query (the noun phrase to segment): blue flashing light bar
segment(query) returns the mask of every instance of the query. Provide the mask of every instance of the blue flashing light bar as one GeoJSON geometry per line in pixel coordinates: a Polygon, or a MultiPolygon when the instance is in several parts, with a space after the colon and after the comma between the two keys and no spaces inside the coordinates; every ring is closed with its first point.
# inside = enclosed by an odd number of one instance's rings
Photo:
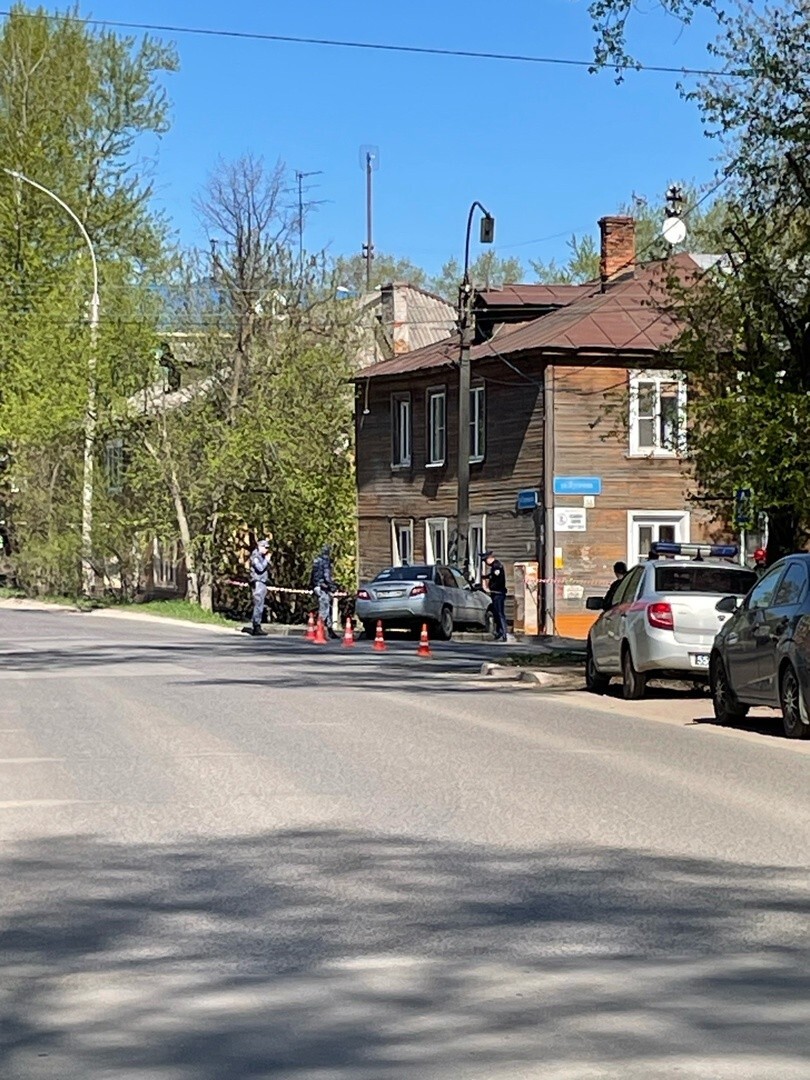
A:
{"type": "Polygon", "coordinates": [[[739,547],[733,544],[721,545],[667,542],[659,541],[651,544],[649,554],[651,558],[663,555],[678,556],[692,556],[698,559],[708,557],[712,558],[733,559],[739,555],[739,547]]]}

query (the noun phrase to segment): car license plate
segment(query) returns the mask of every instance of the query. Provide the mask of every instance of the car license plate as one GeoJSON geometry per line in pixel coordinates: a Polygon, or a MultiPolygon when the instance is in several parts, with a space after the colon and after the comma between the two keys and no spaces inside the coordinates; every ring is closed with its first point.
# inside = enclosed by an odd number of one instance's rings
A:
{"type": "Polygon", "coordinates": [[[708,654],[690,654],[691,663],[694,668],[702,668],[704,669],[709,667],[709,662],[710,658],[708,654]]]}

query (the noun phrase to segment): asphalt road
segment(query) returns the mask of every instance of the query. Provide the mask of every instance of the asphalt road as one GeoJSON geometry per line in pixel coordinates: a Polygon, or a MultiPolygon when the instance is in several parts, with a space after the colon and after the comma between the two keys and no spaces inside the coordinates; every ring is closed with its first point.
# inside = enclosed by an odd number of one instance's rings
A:
{"type": "Polygon", "coordinates": [[[733,733],[700,722],[708,703],[669,695],[641,707],[484,681],[476,676],[485,647],[438,647],[432,660],[418,661],[412,641],[376,656],[368,643],[347,650],[73,614],[0,611],[0,1076],[5,1080],[494,1080],[650,1080],[674,1078],[807,1080],[810,1075],[810,753],[764,726],[733,733]]]}

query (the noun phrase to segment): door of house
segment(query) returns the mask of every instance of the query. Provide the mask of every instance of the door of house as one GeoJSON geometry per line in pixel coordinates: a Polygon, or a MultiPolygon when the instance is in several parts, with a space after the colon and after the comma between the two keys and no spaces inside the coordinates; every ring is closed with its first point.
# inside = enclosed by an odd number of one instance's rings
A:
{"type": "Polygon", "coordinates": [[[669,512],[632,511],[628,513],[628,536],[627,541],[628,563],[631,567],[648,556],[651,544],[657,542],[688,542],[690,538],[690,517],[688,512],[678,511],[669,512]]]}

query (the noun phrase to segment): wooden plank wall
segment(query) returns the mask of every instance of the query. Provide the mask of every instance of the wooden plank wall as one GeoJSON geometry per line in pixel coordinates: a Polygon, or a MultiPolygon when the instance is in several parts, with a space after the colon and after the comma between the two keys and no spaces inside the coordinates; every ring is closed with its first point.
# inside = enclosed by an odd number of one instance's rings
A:
{"type": "MultiPolygon", "coordinates": [[[[558,476],[599,476],[602,480],[602,495],[595,497],[595,508],[587,510],[587,532],[555,533],[554,546],[562,552],[563,568],[555,570],[554,588],[557,632],[583,637],[595,616],[585,611],[585,597],[602,594],[613,579],[612,564],[627,559],[628,511],[690,511],[691,540],[726,539],[721,527],[712,527],[706,515],[695,508],[689,497],[693,487],[682,462],[674,457],[630,457],[627,435],[619,430],[627,399],[628,373],[626,369],[556,365],[552,370],[551,391],[554,404],[554,450],[553,473],[558,476]],[[566,585],[583,585],[583,598],[565,599],[566,585]]],[[[583,497],[554,496],[555,507],[583,507],[583,497]]]]}
{"type": "MultiPolygon", "coordinates": [[[[391,562],[391,519],[414,519],[414,558],[425,559],[425,519],[447,516],[449,534],[453,531],[456,508],[456,461],[458,400],[455,369],[448,368],[397,378],[371,379],[368,384],[368,415],[362,416],[365,386],[359,385],[357,476],[360,547],[360,577],[366,579],[391,562]],[[447,390],[448,457],[443,467],[427,467],[427,389],[442,386],[447,390]],[[411,466],[406,470],[391,467],[391,395],[403,391],[411,391],[413,424],[411,466]]],[[[514,514],[517,491],[526,488],[542,488],[543,417],[542,400],[542,377],[521,378],[504,365],[496,363],[473,366],[473,385],[483,382],[486,389],[486,450],[484,463],[471,465],[470,515],[486,514],[487,543],[505,563],[511,584],[513,562],[534,558],[536,543],[532,517],[514,514]]]]}

